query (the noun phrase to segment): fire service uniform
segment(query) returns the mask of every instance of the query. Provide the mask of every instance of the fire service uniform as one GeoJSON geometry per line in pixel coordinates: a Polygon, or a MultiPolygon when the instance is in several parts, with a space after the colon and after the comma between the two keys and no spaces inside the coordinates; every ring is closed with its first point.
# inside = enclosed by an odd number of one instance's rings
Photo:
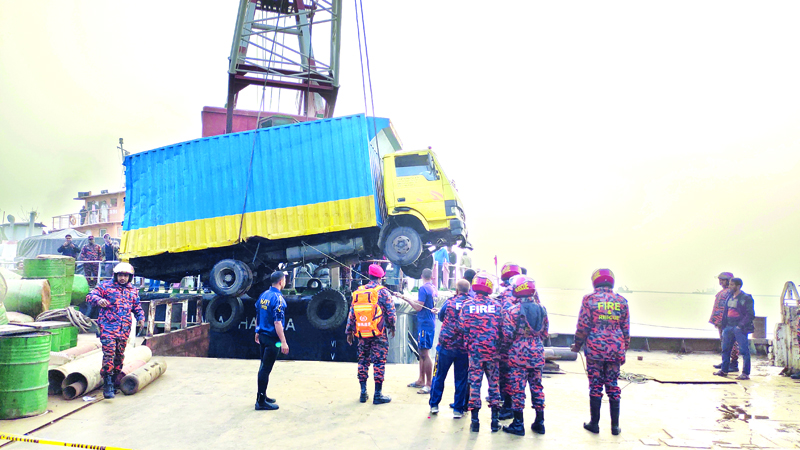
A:
{"type": "Polygon", "coordinates": [[[454,368],[455,394],[454,403],[455,416],[459,417],[466,411],[467,405],[469,361],[464,337],[458,328],[459,313],[464,303],[471,298],[468,293],[461,293],[448,299],[443,305],[438,315],[439,319],[442,323],[439,337],[429,404],[431,408],[438,407],[442,397],[445,380],[452,364],[454,368]]]}
{"type": "Polygon", "coordinates": [[[489,388],[489,402],[492,409],[492,417],[491,428],[493,432],[500,429],[498,420],[499,410],[501,403],[498,384],[499,380],[499,356],[497,348],[501,322],[501,306],[497,300],[487,296],[493,289],[493,284],[486,273],[476,275],[473,281],[473,289],[476,293],[475,297],[464,302],[459,317],[459,329],[466,339],[469,358],[469,374],[470,396],[468,406],[472,413],[472,419],[471,430],[475,432],[479,431],[478,413],[481,407],[480,393],[483,375],[486,375],[489,388]]]}
{"type": "Polygon", "coordinates": [[[625,361],[625,354],[630,344],[630,321],[627,300],[620,295],[613,292],[614,276],[609,269],[600,269],[593,274],[594,292],[583,298],[578,320],[573,350],[577,351],[583,346],[585,350],[586,362],[590,388],[590,401],[591,421],[583,426],[588,430],[598,434],[599,412],[604,388],[609,399],[612,427],[612,434],[620,434],[619,424],[620,390],[617,384],[621,366],[625,361]]]}

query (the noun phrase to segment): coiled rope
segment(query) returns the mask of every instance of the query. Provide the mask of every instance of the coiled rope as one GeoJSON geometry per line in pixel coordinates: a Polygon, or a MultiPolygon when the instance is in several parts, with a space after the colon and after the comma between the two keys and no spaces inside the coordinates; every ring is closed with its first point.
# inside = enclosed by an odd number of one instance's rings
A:
{"type": "Polygon", "coordinates": [[[36,321],[66,321],[71,323],[83,332],[87,332],[94,325],[95,321],[86,316],[80,312],[72,308],[64,308],[62,309],[58,309],[46,311],[40,314],[36,317],[36,321]]]}

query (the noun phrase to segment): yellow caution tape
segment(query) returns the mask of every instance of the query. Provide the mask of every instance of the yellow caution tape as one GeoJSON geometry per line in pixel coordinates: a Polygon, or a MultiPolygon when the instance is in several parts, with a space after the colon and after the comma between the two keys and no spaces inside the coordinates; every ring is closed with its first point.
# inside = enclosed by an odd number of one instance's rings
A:
{"type": "Polygon", "coordinates": [[[56,445],[58,446],[75,448],[97,450],[132,450],[118,447],[112,447],[96,445],[91,445],[71,443],[41,439],[28,436],[22,436],[0,433],[0,440],[5,440],[37,444],[56,445]]]}

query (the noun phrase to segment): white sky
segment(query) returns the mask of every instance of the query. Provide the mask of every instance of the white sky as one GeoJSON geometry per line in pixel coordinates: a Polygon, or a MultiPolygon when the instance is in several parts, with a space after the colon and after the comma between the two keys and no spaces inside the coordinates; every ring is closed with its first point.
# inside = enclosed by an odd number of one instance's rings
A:
{"type": "MultiPolygon", "coordinates": [[[[390,117],[408,149],[433,146],[466,204],[475,264],[488,268],[494,255],[526,265],[541,286],[585,288],[592,270],[605,265],[616,272],[619,284],[635,290],[691,290],[715,286],[714,275],[725,269],[745,279],[745,291],[778,295],[786,280],[800,281],[800,51],[800,4],[796,2],[503,2],[364,1],[376,115],[390,117]]],[[[37,208],[43,221],[78,209],[77,192],[121,187],[121,168],[116,147],[120,136],[134,153],[201,136],[201,107],[225,105],[226,71],[238,1],[229,0],[192,5],[176,2],[39,1],[0,0],[0,210],[19,216],[24,209],[37,208]]],[[[353,5],[345,0],[341,82],[336,115],[364,112],[353,5]]],[[[252,88],[243,92],[240,106],[257,108],[258,92],[252,88]]]]}

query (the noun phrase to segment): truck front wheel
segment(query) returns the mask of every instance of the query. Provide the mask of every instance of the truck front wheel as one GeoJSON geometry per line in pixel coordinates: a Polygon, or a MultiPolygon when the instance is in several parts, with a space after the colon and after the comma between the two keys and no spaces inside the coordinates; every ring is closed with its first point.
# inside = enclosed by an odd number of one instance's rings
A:
{"type": "Polygon", "coordinates": [[[209,283],[213,291],[219,295],[238,296],[243,294],[249,290],[253,281],[253,274],[251,269],[244,262],[232,259],[226,259],[218,262],[212,269],[209,278],[209,283]]]}
{"type": "Polygon", "coordinates": [[[422,251],[422,243],[419,233],[411,227],[402,226],[394,229],[390,232],[385,241],[383,250],[384,254],[391,263],[402,266],[411,264],[416,261],[422,251]]]}

